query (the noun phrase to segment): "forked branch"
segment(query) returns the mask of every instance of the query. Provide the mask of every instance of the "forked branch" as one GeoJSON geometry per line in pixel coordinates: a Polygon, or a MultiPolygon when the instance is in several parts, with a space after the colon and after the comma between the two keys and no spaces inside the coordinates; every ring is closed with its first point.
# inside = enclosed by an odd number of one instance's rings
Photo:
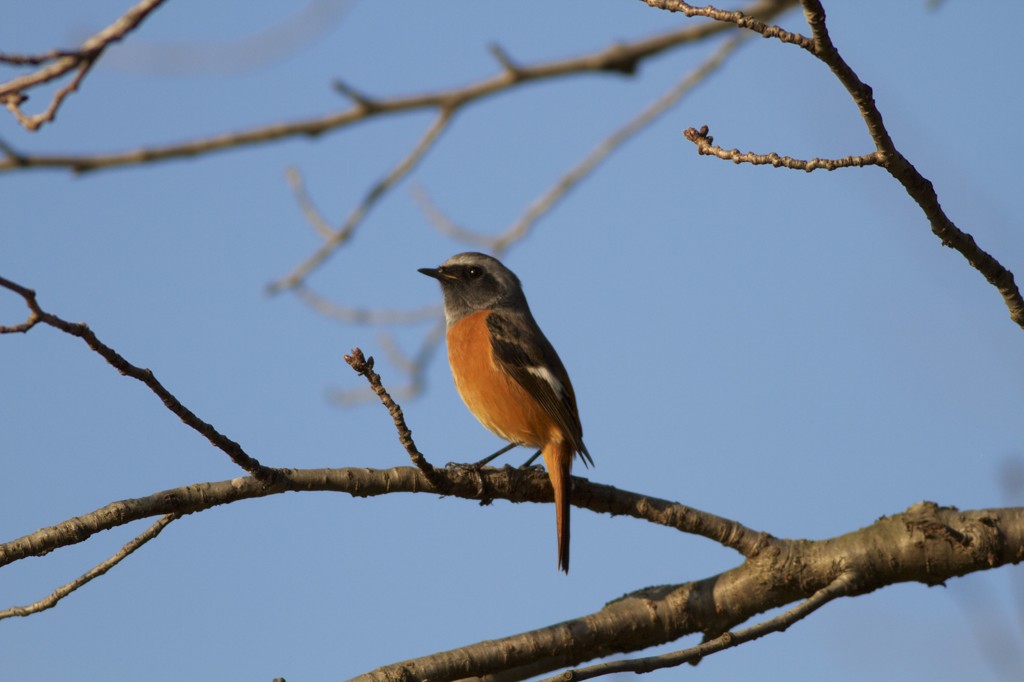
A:
{"type": "Polygon", "coordinates": [[[796,606],[773,618],[736,632],[728,631],[691,648],[656,656],[614,661],[564,672],[560,676],[548,678],[542,682],[553,682],[568,675],[574,680],[585,680],[611,674],[630,672],[639,674],[677,666],[687,663],[696,663],[706,656],[723,651],[777,632],[783,632],[795,623],[809,616],[823,606],[840,597],[850,594],[855,584],[855,574],[845,572],[836,577],[833,581],[796,606]]]}
{"type": "Polygon", "coordinates": [[[696,145],[700,154],[711,155],[737,163],[766,164],[808,171],[874,165],[881,166],[902,184],[907,193],[922,209],[933,231],[943,245],[955,249],[999,291],[1013,321],[1024,329],[1024,298],[1015,282],[1014,275],[995,258],[981,248],[970,234],[959,229],[943,210],[933,186],[895,146],[874,99],[871,87],[864,83],[839,53],[829,35],[824,8],[819,0],[801,0],[805,16],[812,33],[811,37],[789,32],[739,12],[730,12],[708,7],[695,7],[679,0],[642,0],[648,5],[669,11],[710,18],[724,24],[732,24],[803,49],[827,65],[849,94],[858,108],[876,148],[875,153],[833,160],[821,159],[803,161],[774,153],[765,154],[743,153],[714,146],[705,125],[699,131],[690,127],[685,136],[696,145]]]}
{"type": "Polygon", "coordinates": [[[703,633],[706,642],[696,647],[665,655],[603,664],[564,672],[557,679],[586,679],[614,672],[643,672],[678,665],[784,629],[840,596],[854,596],[902,582],[918,582],[933,586],[960,575],[1024,561],[1024,508],[963,511],[922,502],[903,513],[881,519],[860,530],[824,541],[772,540],[756,555],[730,571],[698,581],[643,589],[611,602],[597,612],[531,631],[388,665],[353,679],[363,682],[384,682],[396,679],[431,679],[439,682],[498,674],[502,680],[521,680],[611,655],[637,651],[676,640],[688,634],[703,633]],[[737,632],[731,629],[765,611],[796,602],[801,603],[782,615],[737,632]]]}
{"type": "Polygon", "coordinates": [[[58,588],[52,593],[46,597],[26,606],[16,606],[0,611],[0,620],[13,617],[23,617],[32,615],[56,606],[59,601],[90,582],[94,579],[103,575],[142,546],[157,536],[165,527],[178,518],[177,514],[171,513],[164,516],[138,536],[134,538],[112,556],[99,564],[78,578],[58,588]]]}
{"type": "MultiPolygon", "coordinates": [[[[36,71],[0,84],[0,100],[16,118],[22,126],[31,131],[37,130],[44,124],[52,121],[65,98],[77,89],[86,75],[107,48],[112,44],[122,39],[139,25],[148,15],[162,4],[165,0],[141,0],[116,21],[84,42],[79,49],[67,51],[56,50],[40,55],[13,55],[0,53],[0,62],[18,66],[29,65],[40,66],[36,71]],[[73,71],[77,72],[71,81],[56,91],[48,107],[40,114],[28,115],[23,112],[21,106],[29,97],[27,93],[33,89],[59,79],[73,71]]],[[[13,160],[12,155],[8,154],[9,160],[13,160]]]]}

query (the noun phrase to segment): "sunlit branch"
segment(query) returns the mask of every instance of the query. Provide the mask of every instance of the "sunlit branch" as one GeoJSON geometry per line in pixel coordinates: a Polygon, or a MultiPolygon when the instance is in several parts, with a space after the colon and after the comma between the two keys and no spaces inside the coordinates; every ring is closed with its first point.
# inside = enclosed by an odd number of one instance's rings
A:
{"type": "MultiPolygon", "coordinates": [[[[122,39],[133,30],[154,10],[162,4],[165,0],[142,0],[113,23],[84,42],[78,50],[54,51],[43,55],[31,56],[0,54],[0,62],[16,65],[33,65],[42,67],[31,73],[17,77],[0,85],[0,100],[16,118],[22,126],[31,131],[35,131],[45,123],[52,121],[65,98],[77,89],[84,78],[109,45],[122,39]],[[60,78],[73,71],[77,72],[70,82],[56,91],[47,108],[40,114],[26,115],[20,107],[27,99],[30,90],[60,78]]],[[[8,153],[8,161],[14,155],[8,153]]]]}

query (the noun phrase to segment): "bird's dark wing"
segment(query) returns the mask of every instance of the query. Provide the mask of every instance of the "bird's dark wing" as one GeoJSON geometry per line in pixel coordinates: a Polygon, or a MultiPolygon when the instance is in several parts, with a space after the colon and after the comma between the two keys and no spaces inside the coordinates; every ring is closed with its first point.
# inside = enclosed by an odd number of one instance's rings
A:
{"type": "Polygon", "coordinates": [[[555,421],[567,438],[574,451],[580,453],[585,465],[594,465],[582,439],[582,431],[574,391],[565,368],[553,347],[530,315],[500,310],[491,313],[487,318],[495,360],[506,373],[514,378],[530,395],[535,397],[543,408],[555,421]]]}

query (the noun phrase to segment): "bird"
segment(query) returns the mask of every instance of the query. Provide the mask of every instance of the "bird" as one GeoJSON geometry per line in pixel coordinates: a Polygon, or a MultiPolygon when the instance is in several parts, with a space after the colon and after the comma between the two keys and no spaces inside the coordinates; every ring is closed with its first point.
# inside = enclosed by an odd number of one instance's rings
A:
{"type": "Polygon", "coordinates": [[[417,271],[439,281],[443,295],[448,357],[457,392],[481,425],[511,444],[539,448],[554,491],[559,570],[569,573],[571,466],[578,453],[586,467],[594,463],[583,441],[583,434],[574,391],[563,363],[533,317],[518,277],[497,259],[483,253],[467,252],[454,255],[437,268],[421,268],[417,271]]]}

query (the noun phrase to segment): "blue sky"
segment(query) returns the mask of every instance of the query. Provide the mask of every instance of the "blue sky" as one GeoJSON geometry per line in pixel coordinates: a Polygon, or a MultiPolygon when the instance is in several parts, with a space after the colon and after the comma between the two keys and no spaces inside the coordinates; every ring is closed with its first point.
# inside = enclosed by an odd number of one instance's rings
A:
{"type": "MultiPolygon", "coordinates": [[[[825,67],[795,47],[749,40],[723,69],[602,166],[503,258],[524,283],[534,314],[562,356],[576,386],[595,481],[682,502],[788,538],[824,538],[852,531],[924,499],[968,509],[1021,504],[1004,485],[1006,468],[1023,457],[1024,339],[993,287],[932,235],[922,213],[883,170],[870,168],[808,174],[700,158],[680,131],[706,123],[721,146],[802,157],[865,154],[873,149],[853,103],[825,67]]],[[[0,661],[11,680],[343,679],[390,662],[531,629],[598,610],[605,602],[642,587],[704,578],[737,565],[737,555],[707,541],[636,521],[574,511],[572,574],[556,573],[552,507],[409,496],[365,500],[322,494],[292,494],[224,507],[180,520],[129,559],[43,615],[0,622],[0,661]]],[[[375,328],[328,321],[291,295],[266,296],[265,285],[290,271],[319,245],[287,188],[285,168],[300,168],[316,203],[335,225],[409,149],[432,119],[432,113],[391,116],[323,136],[81,176],[45,170],[0,174],[0,275],[36,289],[46,310],[88,325],[135,364],[149,368],[188,406],[273,467],[389,467],[409,464],[385,411],[375,402],[340,409],[328,396],[363,386],[341,358],[354,345],[375,356],[387,386],[403,385],[375,328]]],[[[170,1],[100,63],[50,126],[32,135],[0,115],[0,138],[25,153],[116,151],[323,114],[348,106],[329,86],[335,77],[380,98],[462,84],[496,72],[486,46],[495,41],[522,63],[571,56],[687,22],[636,2],[345,4],[289,50],[252,56],[251,42],[292,15],[278,3],[170,1]]],[[[709,55],[717,41],[660,55],[631,78],[599,74],[529,85],[465,109],[413,176],[374,209],[354,239],[309,280],[318,293],[343,304],[398,309],[438,303],[437,285],[415,272],[467,248],[432,230],[408,190],[419,185],[459,223],[496,234],[602,139],[709,55]]],[[[833,40],[874,93],[897,147],[933,182],[947,214],[1007,267],[1024,277],[1024,243],[1019,220],[1023,48],[1016,25],[952,0],[931,11],[924,2],[826,3],[833,40]]],[[[124,498],[240,474],[228,459],[179,422],[143,386],[119,375],[76,339],[42,327],[0,340],[0,536],[7,540],[124,498]]],[[[952,580],[945,589],[908,584],[832,604],[784,633],[649,679],[739,680],[771,669],[793,680],[1013,680],[1023,634],[1020,567],[952,580]]],[[[441,351],[428,367],[424,394],[401,402],[419,448],[435,463],[475,460],[501,445],[461,406],[441,351]]],[[[75,44],[120,14],[128,3],[21,3],[0,22],[0,51],[33,53],[75,44]]],[[[100,561],[145,527],[141,523],[3,570],[0,608],[36,600],[100,561]]],[[[402,350],[414,353],[429,325],[390,329],[402,350]]],[[[21,300],[2,294],[0,325],[24,319],[21,300]]],[[[806,30],[798,10],[780,19],[788,29],[806,30]]]]}

